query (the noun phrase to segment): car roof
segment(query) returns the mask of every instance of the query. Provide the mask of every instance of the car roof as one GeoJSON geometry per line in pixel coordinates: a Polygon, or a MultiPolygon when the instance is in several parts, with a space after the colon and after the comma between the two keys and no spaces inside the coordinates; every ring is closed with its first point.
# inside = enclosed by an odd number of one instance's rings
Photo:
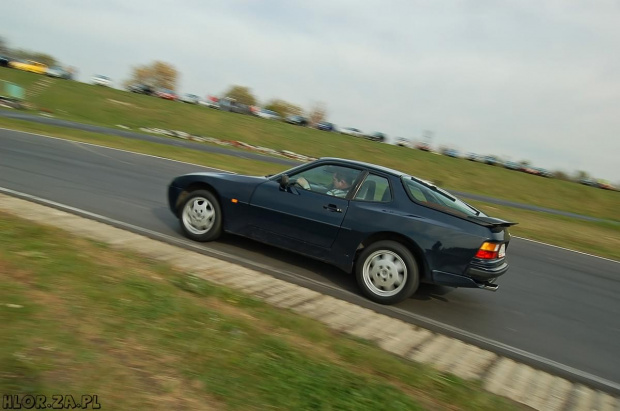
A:
{"type": "Polygon", "coordinates": [[[364,162],[353,160],[340,158],[330,157],[323,157],[318,160],[323,161],[332,161],[350,165],[369,169],[391,174],[398,177],[405,175],[409,175],[407,173],[386,167],[379,165],[364,162]]]}

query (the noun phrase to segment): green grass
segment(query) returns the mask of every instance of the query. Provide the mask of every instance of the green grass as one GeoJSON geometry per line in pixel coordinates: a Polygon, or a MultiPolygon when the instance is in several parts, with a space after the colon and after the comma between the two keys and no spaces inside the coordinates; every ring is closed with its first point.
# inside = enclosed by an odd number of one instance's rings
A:
{"type": "Polygon", "coordinates": [[[40,226],[0,213],[0,302],[0,319],[2,326],[0,337],[0,391],[4,394],[97,394],[104,409],[191,409],[390,410],[449,409],[504,410],[525,408],[483,391],[479,385],[385,353],[372,344],[338,334],[318,323],[177,271],[168,266],[64,233],[60,230],[40,226]]]}
{"type": "MultiPolygon", "coordinates": [[[[473,193],[611,220],[620,221],[620,193],[608,191],[560,180],[543,178],[496,167],[385,144],[380,144],[354,138],[252,117],[222,112],[204,107],[183,104],[117,90],[62,80],[53,80],[52,84],[40,94],[31,98],[29,102],[36,107],[50,111],[59,118],[112,127],[121,124],[136,129],[140,127],[152,127],[176,129],[195,134],[230,140],[238,140],[279,150],[287,150],[315,157],[328,156],[345,157],[389,166],[430,180],[448,189],[473,193]]],[[[28,87],[43,77],[0,67],[0,78],[28,87]]]]}

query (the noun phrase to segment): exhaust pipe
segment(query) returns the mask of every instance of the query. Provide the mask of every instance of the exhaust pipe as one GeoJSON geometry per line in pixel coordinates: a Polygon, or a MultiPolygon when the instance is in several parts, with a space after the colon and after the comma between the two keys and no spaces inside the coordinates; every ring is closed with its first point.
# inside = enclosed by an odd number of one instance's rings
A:
{"type": "Polygon", "coordinates": [[[481,290],[482,289],[495,292],[500,287],[496,284],[495,284],[488,282],[484,282],[486,283],[478,284],[478,286],[481,290]]]}

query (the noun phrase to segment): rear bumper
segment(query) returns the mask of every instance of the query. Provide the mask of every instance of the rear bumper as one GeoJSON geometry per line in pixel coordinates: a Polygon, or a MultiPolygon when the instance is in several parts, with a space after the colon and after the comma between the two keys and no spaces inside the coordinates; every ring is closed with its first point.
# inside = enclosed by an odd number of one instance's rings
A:
{"type": "Polygon", "coordinates": [[[432,271],[432,282],[436,284],[454,287],[475,288],[482,288],[489,289],[489,286],[494,283],[497,278],[506,273],[509,267],[507,263],[503,262],[484,265],[471,265],[464,275],[457,274],[440,271],[432,271]]]}
{"type": "Polygon", "coordinates": [[[484,266],[472,266],[468,269],[466,274],[475,280],[483,282],[486,281],[494,280],[508,271],[508,266],[505,262],[498,266],[482,267],[484,266]]]}

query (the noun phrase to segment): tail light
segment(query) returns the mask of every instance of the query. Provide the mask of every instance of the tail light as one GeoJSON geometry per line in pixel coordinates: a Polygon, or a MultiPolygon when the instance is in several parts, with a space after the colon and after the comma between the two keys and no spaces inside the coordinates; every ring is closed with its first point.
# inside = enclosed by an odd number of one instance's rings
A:
{"type": "Polygon", "coordinates": [[[505,256],[505,244],[496,243],[490,242],[484,242],[474,257],[481,259],[488,260],[502,258],[505,256]]]}

